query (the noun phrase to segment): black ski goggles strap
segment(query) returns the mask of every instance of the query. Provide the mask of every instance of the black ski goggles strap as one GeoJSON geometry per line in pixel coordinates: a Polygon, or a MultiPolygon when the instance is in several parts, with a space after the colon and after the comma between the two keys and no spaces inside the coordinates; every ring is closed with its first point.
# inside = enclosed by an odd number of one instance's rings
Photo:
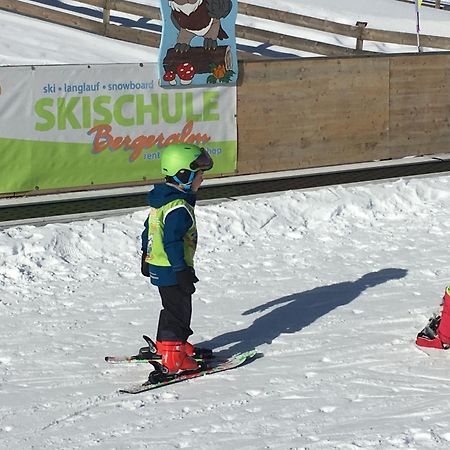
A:
{"type": "Polygon", "coordinates": [[[213,161],[208,152],[203,148],[201,148],[201,153],[190,165],[190,169],[194,171],[200,170],[205,171],[210,170],[213,166],[213,161]]]}

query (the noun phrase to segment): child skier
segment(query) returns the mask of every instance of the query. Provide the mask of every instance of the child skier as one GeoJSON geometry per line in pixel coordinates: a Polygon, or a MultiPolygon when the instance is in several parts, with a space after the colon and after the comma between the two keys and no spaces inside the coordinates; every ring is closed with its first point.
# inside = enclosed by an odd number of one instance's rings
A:
{"type": "Polygon", "coordinates": [[[195,370],[200,367],[192,355],[200,351],[186,341],[193,332],[190,327],[192,308],[192,295],[195,291],[194,283],[198,282],[194,269],[194,255],[197,243],[197,231],[194,210],[196,199],[196,193],[203,180],[202,172],[213,168],[213,161],[205,149],[189,144],[171,144],[162,151],[161,162],[161,170],[165,178],[165,183],[156,185],[149,195],[150,212],[142,236],[142,273],[150,278],[152,284],[158,287],[162,302],[162,308],[159,319],[156,342],[157,352],[161,357],[161,361],[168,374],[189,370],[195,370]]]}
{"type": "Polygon", "coordinates": [[[432,317],[427,325],[417,336],[416,345],[423,347],[428,347],[440,349],[450,349],[450,285],[445,290],[443,299],[441,304],[442,308],[441,314],[432,317]]]}

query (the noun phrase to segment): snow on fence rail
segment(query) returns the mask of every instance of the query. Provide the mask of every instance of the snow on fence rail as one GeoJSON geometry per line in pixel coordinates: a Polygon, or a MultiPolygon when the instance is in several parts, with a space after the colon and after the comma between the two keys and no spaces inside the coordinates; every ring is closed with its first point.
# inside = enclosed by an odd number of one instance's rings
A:
{"type": "MultiPolygon", "coordinates": [[[[349,48],[240,25],[236,25],[236,36],[240,38],[327,56],[339,56],[369,54],[376,54],[362,50],[364,41],[372,41],[415,46],[417,42],[416,33],[404,33],[367,28],[367,22],[359,22],[354,26],[249,4],[239,3],[238,12],[240,14],[334,34],[355,38],[355,48],[349,48]]],[[[151,31],[120,26],[111,23],[111,11],[115,11],[155,20],[161,20],[159,8],[123,0],[84,0],[77,2],[102,9],[102,19],[92,19],[54,9],[50,5],[40,6],[17,0],[0,0],[0,9],[79,29],[108,37],[157,48],[160,41],[160,33],[151,31]]],[[[450,38],[430,35],[421,35],[421,46],[430,48],[450,50],[450,38]]],[[[57,7],[65,8],[62,1],[57,7]]]]}
{"type": "MultiPolygon", "coordinates": [[[[432,7],[438,9],[444,9],[449,10],[450,8],[450,2],[447,0],[423,0],[422,2],[422,6],[432,7]]],[[[410,3],[414,4],[416,0],[397,0],[403,2],[410,3]]]]}

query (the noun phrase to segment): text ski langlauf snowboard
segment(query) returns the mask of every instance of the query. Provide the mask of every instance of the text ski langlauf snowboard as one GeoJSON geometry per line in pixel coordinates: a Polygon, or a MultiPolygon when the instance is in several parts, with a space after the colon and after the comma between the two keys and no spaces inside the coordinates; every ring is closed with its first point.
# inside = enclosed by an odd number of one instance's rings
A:
{"type": "Polygon", "coordinates": [[[256,356],[256,350],[252,350],[247,352],[238,354],[226,360],[208,362],[205,369],[193,372],[186,372],[168,376],[168,378],[162,381],[153,384],[147,381],[147,382],[130,386],[119,390],[122,393],[136,394],[155,389],[179,382],[196,378],[236,368],[247,362],[256,356]]]}

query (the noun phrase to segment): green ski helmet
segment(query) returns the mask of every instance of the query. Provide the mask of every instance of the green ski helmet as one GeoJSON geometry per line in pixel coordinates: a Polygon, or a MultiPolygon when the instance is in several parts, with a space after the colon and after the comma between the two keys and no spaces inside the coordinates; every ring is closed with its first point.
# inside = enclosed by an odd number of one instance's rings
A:
{"type": "MultiPolygon", "coordinates": [[[[171,144],[162,150],[161,163],[161,171],[164,176],[173,178],[177,182],[181,181],[177,179],[181,172],[183,174],[187,172],[193,175],[199,170],[205,171],[210,170],[213,166],[213,162],[207,151],[205,149],[193,144],[177,143],[179,144],[171,144]]],[[[181,184],[187,184],[184,179],[181,184]]]]}

